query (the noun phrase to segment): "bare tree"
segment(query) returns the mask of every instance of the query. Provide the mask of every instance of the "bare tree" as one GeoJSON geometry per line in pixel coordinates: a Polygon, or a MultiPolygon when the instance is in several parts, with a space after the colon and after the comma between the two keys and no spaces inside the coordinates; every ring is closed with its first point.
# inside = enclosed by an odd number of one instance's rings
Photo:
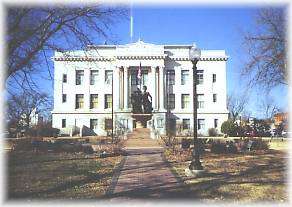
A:
{"type": "Polygon", "coordinates": [[[271,119],[275,113],[279,112],[279,110],[280,110],[278,106],[276,106],[276,104],[274,100],[269,96],[265,96],[261,102],[259,104],[259,108],[260,108],[265,119],[271,119]]]}
{"type": "Polygon", "coordinates": [[[39,113],[44,115],[48,114],[48,113],[52,107],[52,103],[48,95],[44,93],[41,94],[36,92],[26,93],[28,92],[23,92],[23,93],[16,95],[11,95],[8,100],[6,106],[7,106],[6,113],[6,117],[9,124],[10,125],[17,128],[20,127],[24,126],[28,127],[30,124],[31,120],[31,116],[33,112],[39,113]]]}
{"type": "Polygon", "coordinates": [[[124,7],[112,7],[104,5],[65,6],[33,7],[7,7],[7,29],[6,33],[7,55],[7,67],[5,79],[13,80],[13,84],[17,84],[22,88],[28,85],[30,90],[37,87],[33,74],[39,74],[41,70],[48,70],[47,75],[52,77],[48,67],[48,53],[54,51],[62,51],[74,49],[91,45],[97,42],[102,38],[109,39],[110,26],[126,17],[127,11],[124,7]]]}
{"type": "Polygon", "coordinates": [[[270,8],[259,10],[256,19],[257,31],[248,33],[245,34],[244,41],[244,45],[247,51],[248,57],[247,61],[242,71],[242,75],[245,77],[248,77],[250,86],[258,85],[265,89],[269,91],[274,87],[283,84],[287,84],[287,66],[286,47],[287,43],[286,34],[286,28],[287,28],[285,16],[285,10],[281,8],[270,8]]]}
{"type": "Polygon", "coordinates": [[[234,95],[229,95],[227,98],[227,106],[230,114],[230,118],[234,121],[233,122],[245,111],[245,108],[248,102],[248,98],[247,100],[246,96],[240,95],[236,95],[232,94],[234,95]]]}

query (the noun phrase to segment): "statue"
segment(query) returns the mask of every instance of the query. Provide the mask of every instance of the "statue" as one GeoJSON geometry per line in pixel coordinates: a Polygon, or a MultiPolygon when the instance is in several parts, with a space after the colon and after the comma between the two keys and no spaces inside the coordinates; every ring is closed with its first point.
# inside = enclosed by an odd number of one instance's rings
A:
{"type": "Polygon", "coordinates": [[[137,91],[134,92],[131,96],[131,101],[133,108],[133,113],[140,114],[138,113],[142,113],[142,94],[140,89],[138,87],[137,91]]]}
{"type": "Polygon", "coordinates": [[[153,109],[152,106],[152,97],[148,91],[147,93],[147,86],[144,85],[143,87],[142,102],[143,108],[143,112],[149,114],[150,112],[151,114],[153,109]],[[151,102],[149,99],[150,96],[151,102]]]}
{"type": "Polygon", "coordinates": [[[147,93],[147,87],[145,86],[143,86],[143,95],[139,87],[133,94],[132,92],[131,98],[131,102],[133,107],[133,111],[131,111],[135,114],[140,114],[145,113],[143,114],[148,114],[152,113],[153,108],[152,107],[152,97],[148,91],[147,93]],[[151,102],[149,99],[150,96],[151,102]],[[143,110],[142,108],[143,105],[143,110]]]}

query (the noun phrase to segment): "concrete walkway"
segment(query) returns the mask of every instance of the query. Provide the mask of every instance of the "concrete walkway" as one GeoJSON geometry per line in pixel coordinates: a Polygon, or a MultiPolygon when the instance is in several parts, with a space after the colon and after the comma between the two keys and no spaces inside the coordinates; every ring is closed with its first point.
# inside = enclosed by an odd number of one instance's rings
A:
{"type": "Polygon", "coordinates": [[[163,160],[162,155],[163,150],[156,141],[149,138],[149,132],[145,129],[139,129],[130,135],[126,145],[126,149],[128,154],[124,163],[119,172],[113,176],[118,176],[116,180],[112,184],[112,192],[110,196],[113,200],[118,199],[118,200],[122,199],[161,198],[182,198],[187,196],[187,192],[185,187],[174,175],[171,171],[167,163],[163,160]]]}

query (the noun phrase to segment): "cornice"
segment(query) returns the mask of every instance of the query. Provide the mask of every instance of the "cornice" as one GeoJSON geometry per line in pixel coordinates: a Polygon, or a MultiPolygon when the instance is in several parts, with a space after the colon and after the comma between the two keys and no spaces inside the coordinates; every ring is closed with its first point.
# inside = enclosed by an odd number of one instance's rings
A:
{"type": "Polygon", "coordinates": [[[111,61],[115,60],[114,58],[104,57],[53,57],[53,60],[58,61],[70,61],[74,62],[85,61],[111,61]]]}
{"type": "Polygon", "coordinates": [[[112,57],[78,57],[74,56],[70,57],[53,57],[53,60],[58,61],[70,61],[74,62],[83,61],[113,61],[117,59],[120,60],[152,60],[163,59],[167,56],[163,55],[153,56],[149,55],[151,56],[117,56],[116,58],[112,57]]]}
{"type": "Polygon", "coordinates": [[[163,55],[160,55],[154,56],[149,55],[151,56],[117,56],[117,59],[122,60],[136,60],[134,59],[139,60],[148,60],[159,59],[163,59],[167,56],[163,55]]]}
{"type": "MultiPolygon", "coordinates": [[[[200,61],[227,61],[229,57],[225,56],[227,57],[202,57],[201,56],[200,61]]],[[[187,57],[168,57],[172,60],[179,61],[189,61],[191,60],[187,57]]]]}
{"type": "MultiPolygon", "coordinates": [[[[117,59],[118,60],[152,60],[165,59],[167,56],[167,55],[151,55],[147,56],[126,56],[106,57],[85,57],[75,56],[67,57],[65,56],[53,57],[53,60],[58,61],[70,61],[74,62],[83,61],[113,61],[117,59]]],[[[227,61],[229,57],[227,56],[223,57],[202,57],[201,56],[200,61],[227,61]]],[[[169,57],[168,55],[168,57],[170,60],[181,61],[190,61],[189,57],[169,57]]]]}

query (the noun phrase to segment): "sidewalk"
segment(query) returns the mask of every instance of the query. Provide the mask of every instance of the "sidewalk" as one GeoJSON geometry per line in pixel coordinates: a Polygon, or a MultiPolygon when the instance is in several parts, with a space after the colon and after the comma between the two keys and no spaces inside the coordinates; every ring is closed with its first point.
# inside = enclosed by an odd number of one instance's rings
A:
{"type": "Polygon", "coordinates": [[[187,196],[187,192],[185,186],[180,182],[177,179],[172,173],[168,165],[163,159],[161,155],[163,150],[156,141],[149,138],[147,131],[141,131],[142,129],[133,133],[126,144],[126,149],[128,154],[125,161],[118,174],[114,175],[119,177],[112,184],[113,191],[110,196],[114,200],[124,198],[122,199],[161,198],[182,198],[187,196]]]}

